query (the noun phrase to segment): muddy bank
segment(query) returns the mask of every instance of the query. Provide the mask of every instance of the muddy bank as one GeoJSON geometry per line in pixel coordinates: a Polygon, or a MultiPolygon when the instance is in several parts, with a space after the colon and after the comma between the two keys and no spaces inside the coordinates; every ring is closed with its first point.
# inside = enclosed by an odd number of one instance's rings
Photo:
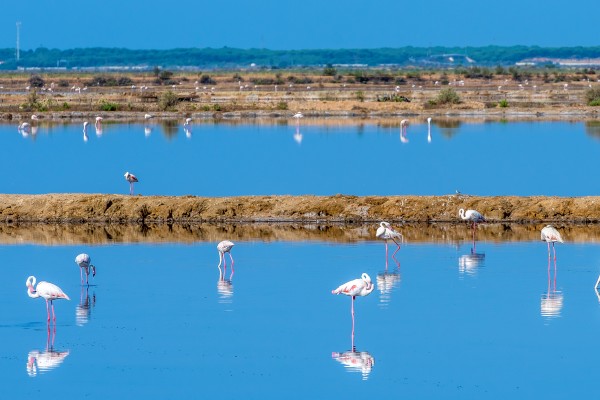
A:
{"type": "Polygon", "coordinates": [[[323,196],[245,196],[216,198],[189,196],[130,196],[106,194],[69,194],[13,195],[0,195],[0,222],[7,224],[35,223],[154,224],[241,223],[262,223],[271,222],[324,224],[331,223],[357,224],[385,220],[396,223],[408,223],[459,222],[458,208],[477,209],[492,223],[543,223],[548,222],[571,223],[596,223],[600,221],[600,197],[553,197],[535,196],[529,197],[503,196],[485,197],[461,195],[431,196],[353,196],[345,195],[323,196]]]}

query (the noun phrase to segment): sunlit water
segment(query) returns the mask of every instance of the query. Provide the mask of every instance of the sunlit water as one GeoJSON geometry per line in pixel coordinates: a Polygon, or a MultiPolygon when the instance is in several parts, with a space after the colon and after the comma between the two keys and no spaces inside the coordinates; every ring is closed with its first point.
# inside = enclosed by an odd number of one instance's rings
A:
{"type": "Polygon", "coordinates": [[[122,175],[127,171],[136,174],[140,181],[136,186],[136,194],[217,196],[288,194],[327,194],[381,195],[402,194],[433,195],[459,192],[477,195],[550,195],[569,196],[592,195],[598,193],[585,171],[595,171],[600,145],[600,126],[595,122],[509,122],[467,123],[454,120],[434,120],[429,136],[426,123],[415,119],[402,138],[398,126],[383,126],[372,122],[362,125],[319,125],[304,119],[297,129],[294,122],[283,120],[273,124],[193,122],[189,131],[185,131],[181,121],[152,121],[147,123],[105,123],[100,136],[90,124],[85,141],[81,123],[61,125],[39,121],[35,134],[20,135],[16,123],[0,125],[0,145],[3,150],[0,167],[5,173],[2,179],[3,192],[12,193],[82,192],[87,193],[128,193],[128,185],[122,175]]]}
{"type": "Polygon", "coordinates": [[[600,252],[597,244],[566,244],[557,246],[558,263],[548,262],[545,242],[477,243],[474,258],[471,244],[407,244],[397,254],[400,267],[390,258],[386,272],[383,243],[333,244],[325,242],[248,242],[238,242],[232,251],[236,270],[232,277],[229,264],[222,280],[219,275],[216,243],[143,245],[63,246],[3,246],[0,289],[3,294],[0,329],[3,346],[0,364],[6,398],[28,398],[58,392],[62,398],[179,398],[200,393],[207,397],[231,398],[240,397],[280,398],[333,397],[348,391],[358,397],[455,398],[552,398],[593,396],[596,392],[597,335],[600,330],[600,302],[593,287],[600,270],[600,252]],[[32,274],[60,285],[73,300],[56,302],[57,332],[47,332],[44,300],[28,298],[24,280],[32,274]],[[356,299],[355,352],[352,348],[350,298],[331,294],[332,289],[366,271],[377,285],[369,297],[356,299]],[[82,289],[74,256],[83,250],[91,254],[98,271],[91,287],[82,289]]]}

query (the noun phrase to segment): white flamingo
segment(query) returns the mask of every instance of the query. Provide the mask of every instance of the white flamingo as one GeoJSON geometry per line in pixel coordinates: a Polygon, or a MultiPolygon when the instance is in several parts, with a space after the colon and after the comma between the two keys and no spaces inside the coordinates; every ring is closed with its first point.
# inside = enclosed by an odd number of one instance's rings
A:
{"type": "Polygon", "coordinates": [[[221,272],[220,266],[222,262],[225,270],[226,266],[225,253],[229,253],[230,258],[231,262],[231,267],[232,271],[230,279],[233,275],[234,271],[234,261],[232,256],[231,251],[234,246],[234,243],[228,240],[224,240],[217,244],[217,249],[219,253],[219,263],[218,267],[221,272]]]}
{"type": "Polygon", "coordinates": [[[472,226],[474,230],[475,228],[477,223],[486,222],[485,218],[482,214],[475,210],[468,210],[465,212],[463,208],[459,209],[459,216],[464,220],[472,222],[472,226]]]}
{"type": "Polygon", "coordinates": [[[130,186],[130,195],[133,195],[134,193],[134,183],[137,182],[138,182],[138,178],[134,175],[128,172],[127,171],[124,175],[125,179],[129,182],[130,186]]]}
{"type": "Polygon", "coordinates": [[[391,240],[397,245],[397,248],[391,257],[395,258],[395,255],[400,248],[400,243],[397,241],[403,242],[403,235],[399,232],[393,229],[391,225],[388,222],[382,221],[379,227],[376,232],[376,237],[385,241],[386,257],[386,265],[387,267],[388,251],[388,241],[391,240]]]}
{"type": "Polygon", "coordinates": [[[406,137],[406,130],[409,123],[407,119],[404,119],[400,121],[400,136],[401,142],[406,143],[408,143],[408,139],[406,137]]]}
{"type": "Polygon", "coordinates": [[[84,142],[86,142],[88,141],[87,128],[89,124],[88,120],[83,123],[83,138],[84,142]]]}
{"type": "Polygon", "coordinates": [[[298,112],[294,114],[293,117],[294,118],[296,119],[296,124],[299,124],[300,119],[304,117],[304,115],[300,112],[298,112]]]}
{"type": "Polygon", "coordinates": [[[332,290],[332,294],[343,294],[351,297],[352,333],[352,338],[354,338],[354,301],[357,296],[367,296],[374,290],[374,286],[369,275],[366,273],[362,273],[361,278],[352,280],[341,285],[337,289],[332,290]]]}
{"type": "Polygon", "coordinates": [[[556,260],[555,242],[559,242],[563,243],[564,242],[558,230],[551,225],[546,225],[541,231],[541,240],[547,242],[548,248],[548,257],[551,258],[550,249],[550,243],[552,243],[552,247],[554,252],[554,260],[556,260]]]}
{"type": "Polygon", "coordinates": [[[26,285],[28,288],[28,297],[35,298],[41,297],[46,300],[47,312],[47,321],[50,322],[50,307],[51,305],[53,321],[56,322],[53,300],[63,299],[70,300],[70,298],[57,286],[51,283],[44,281],[39,282],[35,288],[36,282],[36,278],[33,276],[29,276],[26,281],[26,285]]]}
{"type": "Polygon", "coordinates": [[[89,255],[85,253],[83,253],[76,256],[75,261],[80,268],[81,285],[83,285],[83,274],[85,271],[86,279],[85,283],[89,286],[88,280],[90,271],[92,272],[92,276],[95,277],[96,271],[96,267],[91,264],[91,259],[89,255]]]}
{"type": "Polygon", "coordinates": [[[427,139],[428,143],[431,143],[432,140],[431,135],[431,122],[432,118],[430,117],[427,118],[428,128],[428,135],[427,139]]]}
{"type": "Polygon", "coordinates": [[[145,120],[150,119],[154,117],[150,114],[146,113],[144,116],[144,118],[147,119],[145,120]]]}

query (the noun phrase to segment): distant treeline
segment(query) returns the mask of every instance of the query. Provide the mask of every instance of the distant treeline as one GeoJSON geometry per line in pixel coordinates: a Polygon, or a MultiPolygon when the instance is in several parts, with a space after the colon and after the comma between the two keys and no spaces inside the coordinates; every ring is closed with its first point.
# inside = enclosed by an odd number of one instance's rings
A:
{"type": "Polygon", "coordinates": [[[163,50],[136,50],[120,48],[85,48],[64,50],[41,48],[20,51],[20,61],[16,61],[15,49],[0,49],[0,69],[13,70],[19,67],[29,68],[33,67],[46,68],[66,67],[68,69],[92,67],[122,66],[173,67],[195,67],[204,69],[243,68],[254,64],[258,68],[286,68],[324,66],[329,64],[336,65],[360,65],[375,66],[388,64],[402,66],[414,65],[424,67],[449,66],[448,60],[441,55],[459,55],[453,58],[455,64],[467,64],[465,56],[473,60],[476,65],[511,65],[524,59],[538,57],[561,58],[600,58],[600,46],[592,47],[560,47],[556,48],[531,46],[486,46],[484,47],[413,47],[366,49],[275,50],[262,49],[210,48],[187,48],[163,50]]]}

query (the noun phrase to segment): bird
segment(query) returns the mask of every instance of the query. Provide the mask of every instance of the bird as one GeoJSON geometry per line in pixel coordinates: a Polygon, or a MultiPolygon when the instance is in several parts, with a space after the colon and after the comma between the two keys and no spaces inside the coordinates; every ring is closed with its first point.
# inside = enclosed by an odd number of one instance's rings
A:
{"type": "Polygon", "coordinates": [[[234,243],[228,240],[224,240],[217,244],[217,249],[219,253],[219,266],[218,264],[219,271],[222,262],[225,270],[226,266],[225,253],[229,253],[230,258],[231,262],[232,273],[231,276],[233,276],[234,270],[234,261],[231,254],[231,251],[234,246],[234,243]]]}
{"type": "Polygon", "coordinates": [[[138,182],[138,178],[134,175],[128,172],[127,171],[124,175],[125,179],[129,182],[130,186],[130,195],[133,195],[134,193],[134,183],[137,182],[138,182]]]}
{"type": "Polygon", "coordinates": [[[296,123],[298,124],[300,119],[304,117],[304,115],[300,112],[298,112],[294,114],[293,117],[294,118],[296,119],[296,123]]]}
{"type": "Polygon", "coordinates": [[[37,115],[33,114],[31,117],[32,120],[38,120],[39,119],[37,115]]]}
{"type": "Polygon", "coordinates": [[[541,231],[541,240],[547,242],[548,248],[548,257],[551,258],[550,251],[550,243],[552,243],[552,247],[554,251],[554,260],[556,260],[556,251],[554,246],[557,241],[562,243],[564,242],[559,232],[551,225],[546,225],[541,231]]]}
{"type": "Polygon", "coordinates": [[[104,119],[100,116],[97,116],[95,119],[95,126],[98,127],[102,125],[102,120],[104,119]]]}
{"type": "Polygon", "coordinates": [[[408,139],[406,137],[406,129],[408,125],[408,120],[406,119],[404,119],[400,121],[400,138],[401,142],[406,143],[408,143],[408,139]]]}
{"type": "Polygon", "coordinates": [[[388,252],[388,241],[391,240],[398,246],[392,256],[393,258],[397,252],[400,248],[400,244],[397,239],[403,242],[403,235],[392,228],[392,227],[388,222],[382,221],[379,227],[376,232],[376,237],[385,241],[386,255],[386,264],[387,266],[388,252]]]}
{"type": "Polygon", "coordinates": [[[431,122],[432,118],[430,117],[427,118],[428,128],[428,135],[427,139],[428,143],[431,143],[431,122]]]}
{"type": "Polygon", "coordinates": [[[95,277],[96,271],[96,267],[93,265],[91,265],[91,259],[89,255],[85,253],[82,253],[76,256],[75,261],[80,268],[81,285],[83,285],[83,273],[85,270],[86,278],[86,283],[89,287],[88,277],[89,279],[90,268],[92,273],[93,277],[95,277]]]}
{"type": "Polygon", "coordinates": [[[343,294],[349,296],[351,296],[352,300],[351,305],[351,311],[353,322],[354,322],[354,301],[357,296],[367,296],[374,290],[374,286],[369,275],[366,273],[362,273],[361,278],[352,280],[341,285],[337,289],[332,290],[332,294],[343,294]]]}
{"type": "Polygon", "coordinates": [[[186,118],[184,124],[184,126],[189,126],[192,120],[192,118],[186,118]]]}
{"type": "Polygon", "coordinates": [[[485,222],[486,221],[483,215],[477,211],[475,210],[468,210],[465,212],[463,208],[459,209],[459,216],[464,220],[471,221],[473,229],[475,228],[477,223],[485,222]]]}
{"type": "Polygon", "coordinates": [[[150,114],[145,114],[144,117],[146,119],[151,119],[153,116],[150,114]]]}
{"type": "Polygon", "coordinates": [[[36,282],[36,278],[33,276],[29,276],[26,281],[26,285],[28,288],[28,295],[32,298],[42,297],[46,300],[47,312],[47,321],[50,321],[50,305],[52,308],[52,314],[54,323],[56,320],[53,301],[55,300],[62,299],[70,300],[70,298],[57,286],[51,283],[44,281],[40,281],[34,289],[36,282]]]}
{"type": "Polygon", "coordinates": [[[18,127],[18,130],[21,131],[29,132],[31,130],[31,126],[30,123],[26,122],[22,122],[18,127]]]}
{"type": "Polygon", "coordinates": [[[89,123],[90,122],[86,121],[84,122],[83,123],[83,131],[86,132],[87,132],[87,128],[89,124],[89,123]]]}

